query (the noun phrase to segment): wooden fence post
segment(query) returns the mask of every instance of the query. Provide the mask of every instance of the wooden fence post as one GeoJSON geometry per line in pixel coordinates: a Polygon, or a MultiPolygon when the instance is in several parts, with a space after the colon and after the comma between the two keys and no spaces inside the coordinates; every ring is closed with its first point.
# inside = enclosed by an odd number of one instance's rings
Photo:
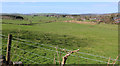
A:
{"type": "Polygon", "coordinates": [[[7,49],[6,58],[7,66],[10,62],[10,53],[12,40],[12,35],[10,33],[8,36],[7,49]]]}
{"type": "Polygon", "coordinates": [[[62,61],[61,66],[64,66],[66,62],[66,61],[68,58],[68,56],[72,55],[70,54],[80,51],[78,50],[80,49],[68,52],[64,51],[67,53],[62,59],[62,61]]]}

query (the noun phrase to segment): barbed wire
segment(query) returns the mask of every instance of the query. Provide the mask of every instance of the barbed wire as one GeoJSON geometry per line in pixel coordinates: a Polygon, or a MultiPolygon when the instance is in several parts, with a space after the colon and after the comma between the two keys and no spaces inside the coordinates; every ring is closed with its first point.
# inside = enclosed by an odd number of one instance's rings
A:
{"type": "MultiPolygon", "coordinates": [[[[82,56],[78,56],[78,57],[90,60],[101,62],[108,63],[108,62],[98,60],[94,59],[88,58],[82,56]]],[[[74,56],[76,55],[71,55],[74,56]]]]}
{"type": "MultiPolygon", "coordinates": [[[[23,58],[24,59],[25,59],[34,63],[40,64],[36,62],[26,58],[21,56],[17,54],[14,54],[15,55],[16,55],[23,58]]],[[[3,50],[1,51],[7,51],[5,50],[1,49],[3,50]]],[[[13,55],[13,54],[12,54],[12,55],[13,55]]]]}
{"type": "MultiPolygon", "coordinates": [[[[104,58],[109,59],[103,56],[97,56],[98,55],[88,54],[89,53],[77,52],[81,54],[87,54],[87,55],[95,56],[95,57],[101,57],[101,58],[104,58]]],[[[39,43],[35,43],[35,42],[27,41],[27,40],[19,39],[18,37],[17,39],[22,40],[22,41],[31,42],[31,43],[39,44],[39,43]]],[[[55,50],[46,49],[47,48],[39,47],[39,48],[42,48],[46,50],[55,51],[55,50]]],[[[104,61],[96,60],[96,59],[91,59],[91,60],[94,60],[94,61],[104,62],[104,61]]],[[[90,59],[90,58],[82,57],[82,56],[78,56],[85,59],[90,59]]],[[[52,46],[49,46],[49,47],[56,48],[52,46]]],[[[71,51],[71,50],[66,49],[67,51],[71,51]]],[[[45,45],[45,44],[40,44],[40,45],[45,45]]],[[[25,44],[24,42],[20,42],[25,44]]],[[[31,44],[27,44],[27,45],[31,45],[31,44]]],[[[38,46],[34,46],[34,47],[38,47],[38,46]]],[[[76,56],[76,55],[72,55],[72,56],[76,56]]],[[[111,59],[111,60],[115,60],[115,59],[111,59]]],[[[62,48],[59,48],[59,49],[62,49],[62,48]]],[[[64,52],[63,54],[65,54],[64,52]]],[[[59,52],[62,53],[62,52],[59,52]]],[[[19,41],[18,41],[19,42],[19,41]]],[[[33,45],[32,45],[33,46],[33,45]]],[[[48,45],[47,45],[48,46],[48,45]]]]}
{"type": "MultiPolygon", "coordinates": [[[[23,49],[17,48],[12,47],[12,48],[21,50],[29,53],[40,57],[45,58],[50,60],[54,60],[53,59],[43,56],[42,56],[38,54],[27,51],[23,49]]],[[[58,62],[60,61],[55,61],[58,62]]]]}
{"type": "MultiPolygon", "coordinates": [[[[106,58],[104,59],[109,59],[109,58],[101,56],[89,54],[87,53],[79,52],[77,53],[89,55],[97,57],[106,58]]],[[[40,47],[38,48],[42,48],[46,50],[55,51],[53,50],[48,49],[41,47],[40,47]]],[[[56,47],[50,46],[48,46],[54,48],[56,47]]],[[[27,43],[21,42],[22,43],[26,44],[27,43]]],[[[67,49],[66,49],[68,51],[72,51],[67,49]]],[[[46,45],[42,44],[40,45],[44,45],[44,46],[46,45]]],[[[39,46],[35,46],[33,47],[37,47],[39,46]]],[[[62,49],[64,48],[60,48],[58,49],[62,49]]],[[[114,60],[116,59],[112,59],[110,60],[114,60]]],[[[29,41],[27,42],[31,42],[32,41],[29,41]]],[[[22,39],[21,39],[19,40],[24,40],[22,39]]],[[[29,44],[28,44],[26,45],[31,45],[29,44]]],[[[24,41],[26,41],[25,39],[24,41]]],[[[14,41],[14,40],[13,39],[13,41],[14,41]]],[[[18,40],[18,42],[19,42],[19,41],[18,40]]],[[[32,43],[33,43],[34,42],[32,42],[32,43]]],[[[37,44],[38,44],[38,43],[37,42],[37,44]]],[[[32,44],[32,46],[33,46],[33,45],[32,44]]],[[[118,59],[118,61],[119,61],[119,60],[118,59]]]]}
{"type": "MultiPolygon", "coordinates": [[[[30,61],[35,62],[36,63],[39,64],[39,63],[36,62],[31,60],[24,57],[23,59],[25,58],[26,59],[30,61]]],[[[20,57],[23,57],[17,54],[12,54],[12,55],[16,55],[20,57]]],[[[43,56],[42,57],[46,58],[46,59],[50,59],[53,60],[54,59],[48,58],[43,56]]],[[[35,54],[27,51],[26,52],[31,53],[31,54],[38,55],[38,54],[35,54]]],[[[20,50],[26,51],[25,50],[21,49],[20,50]]],[[[56,62],[59,62],[59,61],[55,60],[56,62]]],[[[6,50],[3,50],[3,51],[6,51],[6,50]]],[[[39,58],[35,59],[36,60],[39,58]]],[[[18,50],[19,48],[17,48],[18,50]]],[[[39,55],[39,56],[41,56],[39,55]]]]}
{"type": "MultiPolygon", "coordinates": [[[[17,38],[16,39],[28,42],[41,45],[53,48],[57,48],[56,47],[48,45],[38,43],[34,42],[21,39],[17,38]]],[[[84,54],[92,56],[97,57],[108,59],[110,59],[107,57],[96,55],[91,54],[82,52],[78,52],[76,53],[84,54]]],[[[65,50],[69,51],[73,51],[72,50],[65,49],[65,50]]],[[[58,46],[58,49],[63,49],[65,48],[59,48],[58,46]]],[[[111,60],[115,60],[116,59],[112,59],[111,57],[111,60]]],[[[119,61],[120,61],[120,60],[119,59],[119,61]]]]}
{"type": "MultiPolygon", "coordinates": [[[[27,45],[39,48],[42,49],[40,48],[51,51],[55,51],[56,52],[55,50],[46,49],[46,48],[38,46],[35,46],[31,44],[23,43],[25,42],[20,42],[21,43],[27,45]]],[[[13,40],[11,41],[18,42],[20,41],[18,41],[13,40]]]]}
{"type": "MultiPolygon", "coordinates": [[[[71,56],[79,57],[85,59],[96,61],[101,62],[108,63],[106,62],[94,59],[86,58],[86,57],[73,55],[71,53],[71,56]]],[[[61,52],[57,51],[60,53],[67,54],[62,52],[61,52]]],[[[33,54],[39,56],[38,54],[32,53],[33,54]]],[[[19,49],[25,51],[25,50],[19,48],[19,49]]],[[[53,49],[52,51],[54,51],[53,49]]],[[[27,50],[26,52],[28,52],[27,50]]],[[[30,51],[29,53],[31,53],[30,51]]],[[[49,57],[48,59],[50,59],[49,57]]],[[[58,60],[57,62],[59,62],[58,60]]],[[[51,51],[51,50],[50,49],[50,51],[51,51]]],[[[53,60],[53,59],[52,58],[52,60],[53,60]]],[[[18,49],[18,48],[17,48],[17,49],[18,49]]]]}
{"type": "MultiPolygon", "coordinates": [[[[52,51],[56,52],[56,51],[57,50],[52,50],[41,47],[32,45],[31,44],[23,43],[21,44],[24,44],[29,45],[35,47],[42,48],[46,50],[52,51]]],[[[65,54],[67,54],[59,51],[58,51],[57,52],[61,53],[65,54]]],[[[79,57],[75,55],[74,55],[76,57],[79,57]]],[[[72,56],[73,56],[73,55],[72,55],[72,56]]]]}
{"type": "MultiPolygon", "coordinates": [[[[90,59],[90,58],[87,58],[82,56],[76,56],[76,55],[73,55],[71,54],[71,56],[79,57],[79,58],[88,59],[88,60],[98,61],[98,62],[104,62],[104,63],[108,63],[103,61],[97,60],[96,59],[90,59]]],[[[46,49],[46,48],[44,48],[45,50],[54,51],[56,52],[55,50],[46,49]]],[[[56,51],[63,54],[67,54],[59,51],[56,51]]],[[[25,51],[25,50],[21,49],[22,50],[25,51]]],[[[29,46],[30,44],[28,44],[29,46]]],[[[58,60],[57,62],[59,62],[58,60]]],[[[36,47],[37,47],[37,46],[36,47]]],[[[41,47],[42,48],[42,47],[41,47]]],[[[18,49],[18,48],[17,49],[18,49]]],[[[26,51],[27,52],[27,51],[26,51]]],[[[36,55],[36,54],[35,55],[36,55]]]]}
{"type": "Polygon", "coordinates": [[[1,38],[2,36],[6,37],[6,35],[0,34],[1,38]]]}
{"type": "MultiPolygon", "coordinates": [[[[51,59],[52,58],[48,58],[43,56],[37,55],[39,54],[32,53],[23,49],[17,48],[13,48],[15,47],[11,46],[12,48],[21,50],[32,54],[42,57],[47,59],[51,59]]],[[[2,50],[1,48],[0,50],[2,50]]]]}
{"type": "MultiPolygon", "coordinates": [[[[53,60],[53,59],[42,56],[39,55],[25,50],[24,49],[16,48],[14,49],[18,49],[29,53],[35,55],[39,56],[44,58],[53,60]]],[[[77,56],[77,57],[90,60],[94,61],[107,63],[107,62],[94,59],[87,58],[82,56],[77,56]]],[[[75,56],[76,58],[76,55],[72,55],[71,53],[71,56],[75,56]]],[[[58,61],[56,60],[56,62],[60,62],[58,61]]],[[[65,54],[67,53],[62,53],[65,54]]],[[[12,48],[14,48],[13,46],[12,48]]]]}

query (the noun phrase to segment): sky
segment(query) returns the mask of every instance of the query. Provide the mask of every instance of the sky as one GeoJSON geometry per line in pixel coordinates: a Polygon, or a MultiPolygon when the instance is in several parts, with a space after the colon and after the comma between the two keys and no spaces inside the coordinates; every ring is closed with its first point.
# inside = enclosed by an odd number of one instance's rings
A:
{"type": "Polygon", "coordinates": [[[118,11],[118,2],[4,2],[6,1],[2,2],[2,13],[20,13],[24,14],[37,13],[58,13],[73,14],[89,14],[87,13],[91,14],[90,13],[94,14],[98,14],[113,13],[117,13],[118,11]]]}
{"type": "Polygon", "coordinates": [[[0,0],[3,2],[118,2],[120,0],[0,0]]]}

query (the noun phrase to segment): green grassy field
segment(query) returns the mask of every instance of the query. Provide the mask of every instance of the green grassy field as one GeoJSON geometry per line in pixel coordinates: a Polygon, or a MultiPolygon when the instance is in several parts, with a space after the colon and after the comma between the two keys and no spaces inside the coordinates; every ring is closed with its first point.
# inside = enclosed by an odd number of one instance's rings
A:
{"type": "MultiPolygon", "coordinates": [[[[67,63],[68,64],[107,64],[104,62],[107,62],[109,57],[112,56],[110,57],[114,59],[117,57],[118,53],[118,25],[104,24],[91,25],[87,24],[86,24],[66,23],[62,21],[71,20],[73,19],[67,18],[62,18],[64,17],[57,18],[53,17],[35,16],[36,17],[30,16],[22,16],[26,18],[25,20],[17,20],[3,19],[2,30],[2,34],[4,35],[2,41],[3,45],[2,49],[6,50],[7,39],[6,39],[8,34],[12,34],[13,35],[12,50],[11,49],[12,57],[11,55],[12,61],[22,61],[22,62],[27,64],[30,63],[34,64],[38,63],[43,64],[53,64],[54,55],[55,53],[56,59],[57,57],[56,49],[54,47],[64,48],[70,50],[75,50],[80,49],[79,53],[75,53],[68,58],[67,63]],[[107,58],[108,59],[102,58],[100,57],[103,56],[107,58]],[[23,39],[24,40],[14,39],[17,38],[23,39]],[[33,61],[26,60],[29,59],[33,61]],[[29,41],[31,42],[26,42],[29,41]],[[26,45],[29,44],[31,45],[26,45]],[[21,56],[23,57],[18,57],[21,56]],[[25,40],[27,41],[24,41],[25,40]],[[52,51],[53,50],[55,51],[52,51]],[[15,55],[16,54],[18,55],[15,55]]],[[[63,54],[61,55],[63,56],[66,54],[62,51],[63,54]]],[[[5,51],[3,51],[3,55],[5,55],[5,51]]],[[[61,50],[59,49],[58,49],[59,51],[61,50]]],[[[55,60],[59,61],[57,59],[55,60]]],[[[62,61],[62,58],[61,59],[62,61]]],[[[58,65],[58,62],[57,63],[58,65]]]]}

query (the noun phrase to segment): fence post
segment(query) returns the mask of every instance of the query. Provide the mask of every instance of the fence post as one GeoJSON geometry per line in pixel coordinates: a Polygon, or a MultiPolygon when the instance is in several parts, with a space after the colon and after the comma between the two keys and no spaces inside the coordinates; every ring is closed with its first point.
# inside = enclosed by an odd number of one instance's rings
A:
{"type": "Polygon", "coordinates": [[[6,58],[7,66],[10,62],[10,53],[12,40],[12,35],[10,33],[8,36],[7,49],[6,58]]]}

